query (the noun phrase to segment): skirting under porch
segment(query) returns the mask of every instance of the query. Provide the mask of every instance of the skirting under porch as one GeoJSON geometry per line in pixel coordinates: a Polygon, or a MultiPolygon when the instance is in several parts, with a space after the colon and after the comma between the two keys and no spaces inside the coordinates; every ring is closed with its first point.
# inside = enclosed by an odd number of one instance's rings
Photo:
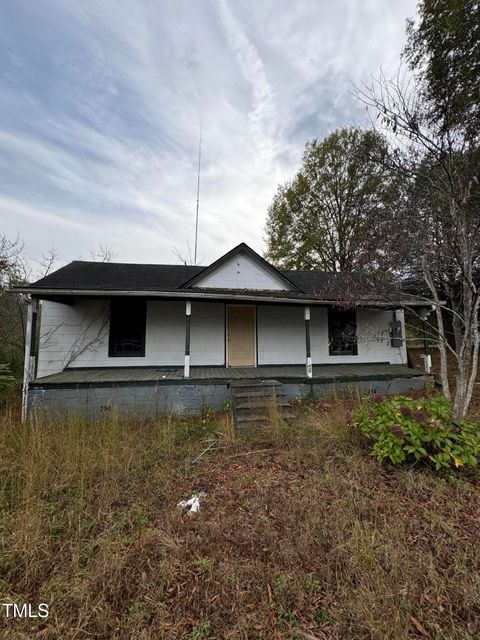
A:
{"type": "Polygon", "coordinates": [[[79,414],[85,415],[90,419],[97,419],[107,412],[115,411],[122,415],[139,417],[154,417],[164,413],[195,414],[206,408],[221,409],[230,400],[230,383],[236,380],[276,380],[282,384],[282,392],[287,400],[310,397],[318,398],[357,389],[367,392],[387,394],[422,389],[433,382],[432,378],[417,370],[404,366],[385,363],[376,364],[322,365],[313,366],[312,378],[306,376],[305,367],[301,365],[245,367],[234,368],[220,367],[192,367],[188,381],[183,376],[185,371],[180,367],[153,367],[71,368],[33,381],[29,387],[29,411],[47,411],[58,415],[79,414]]]}

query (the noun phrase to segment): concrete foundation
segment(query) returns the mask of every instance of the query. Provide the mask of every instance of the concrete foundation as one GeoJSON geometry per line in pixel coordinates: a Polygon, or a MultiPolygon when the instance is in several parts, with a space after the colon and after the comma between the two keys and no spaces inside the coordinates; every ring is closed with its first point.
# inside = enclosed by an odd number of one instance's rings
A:
{"type": "MultiPolygon", "coordinates": [[[[155,417],[162,414],[195,415],[207,408],[222,409],[230,399],[229,383],[205,384],[150,384],[71,385],[57,386],[36,384],[29,391],[29,412],[46,412],[63,417],[71,415],[82,415],[91,420],[95,420],[110,412],[114,411],[122,416],[140,418],[155,417]]],[[[286,382],[281,386],[287,400],[328,397],[333,395],[358,392],[363,393],[397,394],[425,388],[432,380],[426,376],[417,376],[410,378],[394,378],[387,380],[357,380],[349,382],[326,383],[286,382]]]]}

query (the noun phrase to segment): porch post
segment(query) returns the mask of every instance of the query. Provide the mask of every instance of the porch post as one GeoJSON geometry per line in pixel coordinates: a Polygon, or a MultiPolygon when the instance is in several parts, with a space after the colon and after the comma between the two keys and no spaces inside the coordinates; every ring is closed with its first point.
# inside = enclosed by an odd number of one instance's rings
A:
{"type": "Polygon", "coordinates": [[[423,345],[424,351],[423,357],[424,359],[424,368],[426,373],[430,375],[432,365],[431,356],[429,350],[429,341],[427,332],[426,327],[426,320],[428,319],[429,311],[426,309],[422,309],[420,313],[422,320],[423,345]]]}
{"type": "Polygon", "coordinates": [[[425,320],[422,320],[423,338],[424,353],[423,358],[424,356],[425,373],[430,374],[431,372],[431,357],[429,351],[429,342],[427,334],[425,320]]]}
{"type": "Polygon", "coordinates": [[[312,378],[313,373],[312,370],[311,345],[310,342],[310,307],[306,305],[304,310],[305,326],[306,352],[306,374],[308,378],[312,378]]]}
{"type": "Polygon", "coordinates": [[[191,301],[186,301],[186,323],[185,346],[184,373],[184,378],[189,378],[190,374],[190,339],[191,317],[191,301]]]}
{"type": "Polygon", "coordinates": [[[22,409],[21,416],[22,422],[26,422],[28,411],[28,398],[29,384],[35,373],[35,350],[36,328],[38,301],[35,299],[28,299],[27,304],[27,320],[25,334],[24,367],[23,377],[22,398],[22,409]]]}

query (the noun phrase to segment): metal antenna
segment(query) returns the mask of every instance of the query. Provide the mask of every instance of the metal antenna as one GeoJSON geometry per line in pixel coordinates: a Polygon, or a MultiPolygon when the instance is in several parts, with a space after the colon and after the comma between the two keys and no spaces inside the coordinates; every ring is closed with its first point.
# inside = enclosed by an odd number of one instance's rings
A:
{"type": "Polygon", "coordinates": [[[196,214],[195,227],[195,235],[194,258],[194,265],[198,264],[197,263],[198,233],[199,209],[200,182],[201,156],[202,130],[202,120],[200,120],[199,150],[198,153],[198,166],[197,189],[196,214]]]}

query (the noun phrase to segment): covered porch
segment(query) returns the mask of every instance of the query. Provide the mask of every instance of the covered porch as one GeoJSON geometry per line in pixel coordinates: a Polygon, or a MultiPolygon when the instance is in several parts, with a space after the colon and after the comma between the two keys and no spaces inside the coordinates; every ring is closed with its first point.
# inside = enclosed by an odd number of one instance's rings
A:
{"type": "Polygon", "coordinates": [[[290,382],[329,383],[338,383],[383,380],[392,380],[398,378],[421,378],[425,375],[422,371],[405,366],[386,363],[376,363],[372,364],[357,364],[313,365],[311,378],[302,365],[287,365],[251,367],[197,366],[191,367],[189,380],[185,380],[183,367],[149,367],[71,368],[33,381],[30,387],[41,386],[113,385],[138,384],[148,383],[156,385],[182,382],[186,384],[203,384],[228,383],[235,380],[251,380],[274,379],[284,383],[290,382]]]}

